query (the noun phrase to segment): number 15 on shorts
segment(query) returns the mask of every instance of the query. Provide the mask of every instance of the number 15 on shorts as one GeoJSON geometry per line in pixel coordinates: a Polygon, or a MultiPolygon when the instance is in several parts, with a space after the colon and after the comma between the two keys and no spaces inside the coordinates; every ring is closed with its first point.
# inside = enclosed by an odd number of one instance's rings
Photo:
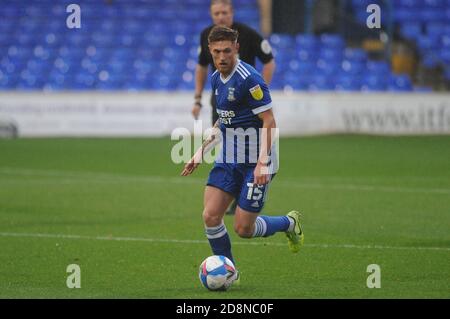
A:
{"type": "Polygon", "coordinates": [[[247,183],[248,190],[247,195],[247,200],[251,200],[258,201],[262,199],[260,198],[263,198],[263,202],[265,202],[265,198],[267,187],[267,185],[256,185],[252,183],[247,183]],[[263,197],[264,195],[264,199],[263,197]]]}

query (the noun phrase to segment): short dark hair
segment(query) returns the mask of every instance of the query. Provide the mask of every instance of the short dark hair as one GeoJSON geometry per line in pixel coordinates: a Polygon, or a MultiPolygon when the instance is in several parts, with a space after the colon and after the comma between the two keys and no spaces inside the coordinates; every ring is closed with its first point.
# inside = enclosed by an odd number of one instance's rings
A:
{"type": "Polygon", "coordinates": [[[232,0],[211,0],[210,7],[217,4],[229,5],[229,6],[233,7],[232,0]]]}
{"type": "Polygon", "coordinates": [[[208,43],[223,41],[227,41],[236,42],[238,38],[238,31],[234,30],[230,28],[220,26],[216,26],[214,27],[213,27],[209,34],[208,39],[208,43]]]}

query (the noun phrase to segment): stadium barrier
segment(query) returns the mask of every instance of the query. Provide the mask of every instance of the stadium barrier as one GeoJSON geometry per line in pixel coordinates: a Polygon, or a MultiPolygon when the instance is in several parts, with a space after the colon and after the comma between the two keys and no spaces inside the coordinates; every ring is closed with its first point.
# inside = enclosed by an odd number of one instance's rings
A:
{"type": "MultiPolygon", "coordinates": [[[[174,129],[182,127],[194,132],[194,125],[190,112],[192,100],[192,93],[109,93],[105,92],[55,93],[35,93],[1,92],[0,97],[0,121],[4,123],[13,123],[20,137],[93,136],[97,137],[130,136],[168,136],[174,129]]],[[[392,135],[450,134],[450,95],[434,93],[318,93],[291,93],[273,92],[273,103],[278,126],[280,130],[280,136],[292,136],[337,133],[352,133],[392,135]]],[[[204,103],[205,107],[201,115],[205,129],[210,126],[210,109],[208,105],[209,94],[204,94],[204,103]]]]}

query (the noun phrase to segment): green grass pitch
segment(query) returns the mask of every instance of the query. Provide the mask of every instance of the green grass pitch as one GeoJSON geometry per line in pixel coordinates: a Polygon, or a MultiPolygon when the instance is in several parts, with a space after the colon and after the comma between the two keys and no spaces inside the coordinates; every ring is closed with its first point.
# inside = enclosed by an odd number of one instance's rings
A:
{"type": "Polygon", "coordinates": [[[166,139],[34,139],[0,140],[0,298],[359,298],[450,298],[450,136],[411,137],[323,136],[319,137],[287,138],[280,140],[280,170],[271,187],[263,214],[278,215],[297,209],[304,213],[305,245],[298,254],[290,254],[283,233],[269,238],[248,240],[238,238],[232,230],[232,217],[226,216],[225,222],[232,238],[234,255],[242,275],[241,286],[219,293],[209,292],[201,286],[198,277],[198,265],[211,253],[204,234],[201,216],[204,184],[211,165],[205,165],[188,178],[179,177],[182,166],[173,164],[170,158],[171,147],[177,142],[166,139]],[[68,289],[66,267],[71,264],[79,264],[81,271],[81,289],[68,289]],[[367,289],[367,267],[372,263],[381,267],[381,288],[367,289]]]}

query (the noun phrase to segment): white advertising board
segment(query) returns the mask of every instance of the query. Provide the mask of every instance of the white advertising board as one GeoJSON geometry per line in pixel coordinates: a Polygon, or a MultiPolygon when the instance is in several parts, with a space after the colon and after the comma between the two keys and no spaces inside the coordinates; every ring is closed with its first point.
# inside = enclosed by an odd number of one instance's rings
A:
{"type": "MultiPolygon", "coordinates": [[[[96,92],[84,93],[45,93],[41,92],[29,93],[3,92],[0,96],[0,122],[14,123],[21,137],[60,136],[168,136],[177,128],[187,128],[190,132],[194,132],[194,122],[190,112],[193,100],[192,92],[130,93],[124,92],[110,93],[96,92]]],[[[450,94],[415,93],[411,94],[385,93],[376,94],[364,93],[294,93],[272,92],[274,111],[281,136],[290,136],[337,133],[387,134],[391,135],[450,134],[450,94]]],[[[209,93],[205,92],[203,100],[204,107],[200,118],[203,122],[203,130],[211,125],[209,101],[209,93]]]]}

